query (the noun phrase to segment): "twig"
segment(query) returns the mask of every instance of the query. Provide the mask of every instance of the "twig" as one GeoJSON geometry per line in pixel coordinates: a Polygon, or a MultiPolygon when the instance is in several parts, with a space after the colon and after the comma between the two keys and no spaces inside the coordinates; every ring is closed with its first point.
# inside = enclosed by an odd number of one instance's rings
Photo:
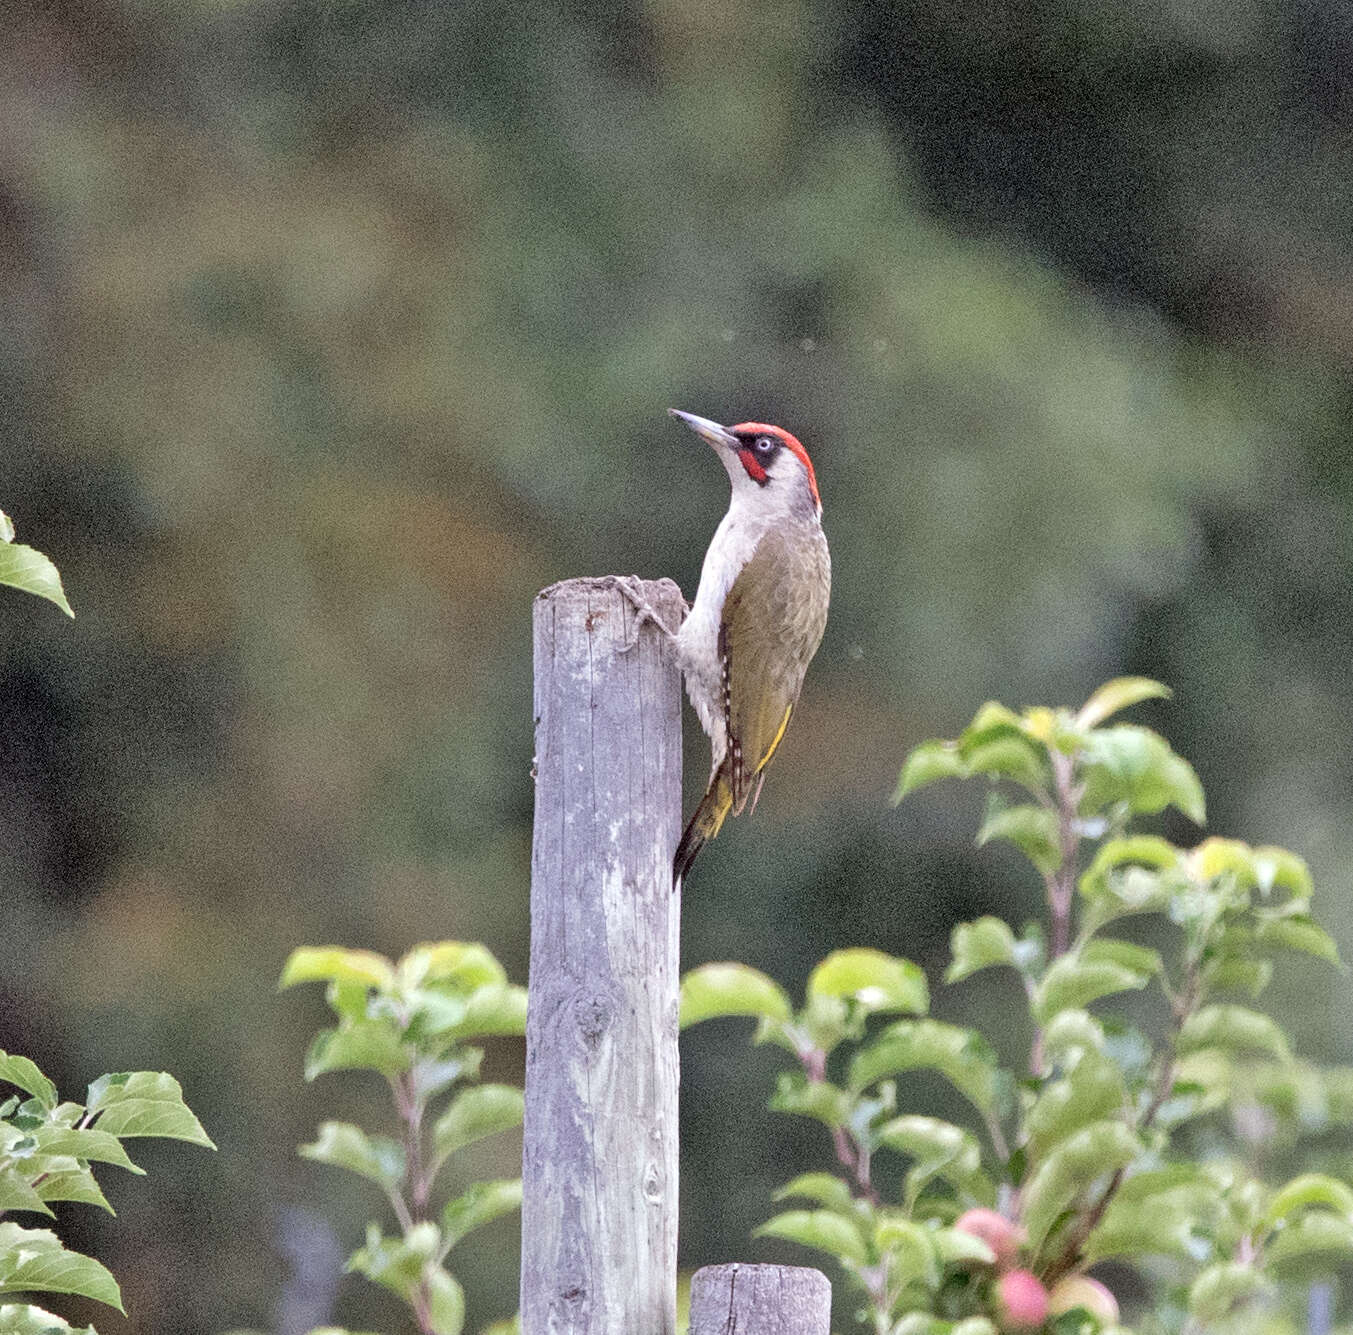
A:
{"type": "MultiPolygon", "coordinates": [[[[844,1126],[831,1127],[833,1147],[838,1161],[851,1177],[853,1193],[875,1205],[880,1204],[880,1198],[872,1185],[870,1156],[867,1150],[859,1144],[844,1126]]],[[[825,1083],[826,1054],[818,1047],[801,1047],[797,1053],[809,1084],[825,1083]]]]}
{"type": "MultiPolygon", "coordinates": [[[[1172,1022],[1171,1029],[1150,1098],[1137,1124],[1138,1133],[1150,1129],[1173,1088],[1176,1068],[1175,1051],[1180,1031],[1201,1000],[1201,978],[1197,962],[1190,960],[1184,988],[1172,1005],[1172,1022]]],[[[1124,1179],[1125,1170],[1121,1168],[1114,1172],[1097,1199],[1073,1225],[1062,1249],[1044,1275],[1045,1283],[1052,1284],[1075,1267],[1088,1237],[1098,1225],[1124,1179]]]]}

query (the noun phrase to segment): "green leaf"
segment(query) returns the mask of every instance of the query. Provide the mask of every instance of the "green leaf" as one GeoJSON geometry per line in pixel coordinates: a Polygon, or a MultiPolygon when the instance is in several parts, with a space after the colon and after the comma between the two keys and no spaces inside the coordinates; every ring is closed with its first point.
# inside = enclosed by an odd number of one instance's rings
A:
{"type": "Polygon", "coordinates": [[[1190,764],[1172,750],[1160,735],[1136,725],[1118,725],[1093,731],[1083,741],[1081,768],[1084,790],[1081,806],[1084,812],[1099,811],[1122,801],[1135,814],[1153,814],[1172,804],[1198,824],[1205,823],[1205,805],[1202,787],[1190,764]]]}
{"type": "Polygon", "coordinates": [[[445,983],[467,993],[488,984],[501,984],[507,981],[505,970],[487,947],[477,942],[444,941],[416,946],[399,961],[396,972],[401,986],[409,988],[428,983],[445,983]]]}
{"type": "Polygon", "coordinates": [[[98,1114],[97,1128],[120,1137],[151,1137],[176,1139],[210,1148],[216,1147],[197,1119],[184,1102],[180,1083],[168,1073],[143,1071],[105,1075],[92,1083],[87,1096],[89,1110],[98,1114]]]}
{"type": "Polygon", "coordinates": [[[305,1079],[312,1080],[322,1073],[345,1069],[371,1069],[388,1076],[399,1074],[409,1069],[411,1054],[402,1041],[399,1030],[392,1020],[383,1019],[348,1022],[339,1028],[320,1031],[312,1042],[305,1061],[305,1079]]]}
{"type": "Polygon", "coordinates": [[[57,1106],[58,1096],[55,1086],[30,1059],[21,1056],[0,1052],[0,1081],[16,1086],[39,1101],[49,1111],[57,1106]]]}
{"type": "Polygon", "coordinates": [[[1190,1216],[1169,1204],[1149,1208],[1141,1206],[1121,1207],[1115,1201],[1099,1226],[1093,1229],[1082,1254],[1087,1265],[1115,1257],[1142,1258],[1152,1256],[1164,1256],[1195,1262],[1200,1252],[1207,1253],[1207,1241],[1194,1233],[1190,1216]]]}
{"type": "Polygon", "coordinates": [[[1213,1221],[1222,1214],[1222,1173],[1193,1162],[1133,1173],[1123,1180],[1100,1224],[1092,1233],[1086,1248],[1086,1261],[1092,1263],[1113,1256],[1137,1256],[1162,1255],[1197,1260],[1199,1240],[1194,1228],[1201,1223],[1204,1232],[1213,1232],[1213,1221]]]}
{"type": "Polygon", "coordinates": [[[1251,998],[1258,997],[1266,988],[1271,980],[1273,969],[1272,961],[1252,958],[1239,955],[1219,956],[1206,960],[1202,969],[1202,978],[1209,991],[1238,991],[1247,993],[1251,998]]]}
{"type": "Polygon", "coordinates": [[[31,547],[12,542],[12,525],[6,516],[3,522],[11,537],[0,544],[0,585],[7,585],[49,600],[73,619],[74,614],[66,597],[57,568],[48,557],[31,547]]]}
{"type": "Polygon", "coordinates": [[[1035,1170],[1024,1191],[1023,1221],[1035,1251],[1060,1215],[1093,1183],[1130,1164],[1141,1151],[1140,1143],[1127,1126],[1117,1121],[1100,1121],[1084,1127],[1059,1144],[1035,1170]]]}
{"type": "Polygon", "coordinates": [[[440,1265],[429,1265],[422,1276],[427,1302],[426,1311],[431,1330],[437,1335],[461,1335],[465,1318],[465,1298],[461,1284],[440,1265]]]}
{"type": "Polygon", "coordinates": [[[1055,812],[1034,804],[1023,804],[1010,807],[993,806],[989,811],[977,835],[978,846],[997,838],[1011,841],[1024,853],[1041,873],[1050,874],[1061,862],[1058,818],[1055,812]]]}
{"type": "Polygon", "coordinates": [[[971,1269],[976,1266],[990,1266],[996,1263],[995,1254],[990,1245],[970,1233],[954,1228],[939,1228],[934,1230],[933,1240],[939,1262],[945,1266],[959,1266],[965,1269],[971,1269]]]}
{"type": "Polygon", "coordinates": [[[1046,748],[1022,732],[1004,731],[964,747],[962,753],[969,774],[981,774],[993,779],[1005,778],[1018,783],[1034,794],[1044,793],[1050,784],[1046,748]]]}
{"type": "Polygon", "coordinates": [[[81,1160],[110,1163],[141,1176],[145,1172],[133,1163],[117,1137],[100,1129],[81,1129],[50,1125],[35,1129],[31,1134],[37,1142],[38,1152],[44,1155],[69,1156],[81,1160]]]}
{"type": "Polygon", "coordinates": [[[93,1326],[74,1328],[62,1318],[36,1306],[25,1304],[0,1304],[0,1331],[7,1335],[98,1335],[93,1326]]]}
{"type": "Polygon", "coordinates": [[[1221,1320],[1240,1308],[1248,1305],[1271,1292],[1274,1287],[1262,1274],[1251,1266],[1235,1262],[1225,1262],[1206,1267],[1191,1284],[1188,1296],[1188,1311],[1197,1322],[1209,1323],[1221,1320]]]}
{"type": "Polygon", "coordinates": [[[1110,963],[1149,978],[1157,976],[1163,972],[1163,962],[1159,951],[1115,938],[1100,937],[1086,943],[1080,950],[1080,958],[1089,964],[1110,963]]]}
{"type": "Polygon", "coordinates": [[[388,959],[373,952],[364,950],[352,950],[336,946],[298,948],[288,957],[278,987],[285,988],[307,981],[328,981],[352,983],[380,990],[390,990],[394,983],[394,967],[388,959]]]}
{"type": "Polygon", "coordinates": [[[1181,1057],[1210,1047],[1232,1052],[1266,1056],[1286,1062],[1290,1054],[1285,1034],[1269,1016],[1235,1004],[1219,1004],[1205,1007],[1187,1019],[1180,1032],[1177,1047],[1181,1057]]]}
{"type": "Polygon", "coordinates": [[[868,948],[849,948],[832,952],[814,968],[808,980],[807,992],[810,997],[828,996],[853,1000],[868,1013],[904,1012],[923,1015],[929,1007],[929,994],[924,972],[915,963],[868,948]]]}
{"type": "Polygon", "coordinates": [[[1353,1218],[1353,1189],[1337,1179],[1321,1173],[1307,1173],[1291,1180],[1276,1192],[1265,1214],[1265,1225],[1272,1227],[1298,1211],[1303,1211],[1313,1206],[1323,1207],[1349,1218],[1353,1218]]]}
{"type": "Polygon", "coordinates": [[[920,744],[911,750],[904,763],[891,802],[895,806],[910,792],[944,778],[967,778],[968,770],[954,742],[931,740],[920,744]]]}
{"type": "Polygon", "coordinates": [[[1151,835],[1136,835],[1106,841],[1099,849],[1089,866],[1079,879],[1079,891],[1085,898],[1093,900],[1110,893],[1121,894],[1122,871],[1142,867],[1159,871],[1176,869],[1180,861],[1180,851],[1166,840],[1151,835]]]}
{"type": "Polygon", "coordinates": [[[428,1099],[448,1088],[458,1080],[472,1080],[477,1078],[484,1054],[482,1049],[458,1044],[447,1056],[435,1058],[422,1058],[413,1064],[410,1074],[414,1096],[421,1099],[428,1099]]]}
{"type": "Polygon", "coordinates": [[[61,1164],[61,1168],[49,1168],[46,1174],[36,1185],[37,1193],[44,1202],[69,1201],[99,1206],[111,1214],[116,1214],[99,1187],[91,1169],[79,1166],[76,1160],[59,1158],[46,1161],[50,1164],[61,1164]]]}
{"type": "Polygon", "coordinates": [[[997,1065],[994,1053],[981,1035],[971,1030],[928,1019],[916,1021],[899,1021],[889,1026],[873,1041],[858,1050],[850,1065],[850,1088],[859,1092],[883,1077],[918,1068],[934,1069],[947,1079],[984,1114],[995,1115],[997,1065]]]}
{"type": "Polygon", "coordinates": [[[1086,1051],[1064,1077],[1048,1083],[1027,1114],[1026,1126],[1032,1154],[1040,1159],[1057,1144],[1087,1125],[1098,1121],[1111,1120],[1123,1112],[1126,1096],[1122,1073],[1117,1064],[1092,1051],[1086,1051]]]}
{"type": "Polygon", "coordinates": [[[888,1273],[890,1282],[896,1283],[900,1288],[919,1280],[931,1288],[939,1282],[939,1266],[931,1232],[911,1220],[902,1218],[888,1218],[879,1223],[875,1230],[874,1243],[877,1250],[887,1256],[889,1261],[888,1273]]]}
{"type": "Polygon", "coordinates": [[[855,1201],[849,1186],[837,1176],[823,1172],[810,1172],[797,1177],[773,1193],[772,1200],[779,1201],[793,1197],[804,1197],[838,1213],[848,1215],[855,1209],[855,1201]]]}
{"type": "Polygon", "coordinates": [[[923,1312],[916,1311],[906,1314],[891,1330],[891,1335],[953,1335],[953,1325],[948,1321],[923,1312]]]}
{"type": "Polygon", "coordinates": [[[1265,845],[1253,849],[1253,864],[1258,884],[1266,893],[1275,888],[1285,889],[1295,898],[1303,901],[1309,900],[1313,892],[1313,883],[1307,863],[1299,856],[1283,848],[1265,845]]]}
{"type": "Polygon", "coordinates": [[[0,1212],[15,1210],[34,1212],[52,1217],[52,1212],[46,1205],[27,1176],[21,1175],[14,1167],[0,1169],[0,1212]]]}
{"type": "Polygon", "coordinates": [[[1111,715],[1149,698],[1171,698],[1172,692],[1165,685],[1144,677],[1120,677],[1110,681],[1097,689],[1077,714],[1077,724],[1087,730],[1096,727],[1111,715]]]}
{"type": "Polygon", "coordinates": [[[915,1200],[928,1182],[938,1176],[984,1204],[995,1195],[993,1187],[981,1170],[981,1151],[977,1139],[969,1132],[941,1119],[917,1115],[903,1115],[883,1123],[875,1133],[878,1143],[906,1155],[913,1160],[913,1167],[908,1171],[906,1190],[908,1200],[915,1200]]]}
{"type": "Polygon", "coordinates": [[[1285,1222],[1273,1235],[1265,1248],[1265,1259],[1270,1264],[1275,1265],[1326,1253],[1336,1253],[1346,1257],[1353,1252],[1353,1220],[1321,1210],[1311,1210],[1285,1222]]]}
{"type": "Polygon", "coordinates": [[[13,1223],[0,1222],[0,1293],[47,1292],[76,1294],[109,1305],[125,1315],[117,1283],[109,1271],[98,1262],[79,1253],[66,1250],[57,1236],[49,1230],[24,1229],[13,1223]]]}
{"type": "Polygon", "coordinates": [[[445,1031],[447,1035],[460,1039],[488,1036],[519,1037],[525,1035],[528,1005],[527,988],[503,982],[494,982],[478,986],[467,998],[463,1018],[445,1031]]]}
{"type": "Polygon", "coordinates": [[[762,972],[741,963],[710,963],[689,971],[682,980],[680,990],[680,1024],[683,1029],[709,1019],[733,1016],[756,1016],[788,1021],[792,1013],[790,1001],[782,988],[762,972]]]}
{"type": "Polygon", "coordinates": [[[992,916],[985,916],[973,922],[958,924],[954,929],[951,938],[952,961],[945,975],[945,981],[949,983],[957,982],[981,970],[991,967],[1015,964],[1015,940],[1012,930],[1004,921],[992,916]]]}
{"type": "Polygon", "coordinates": [[[1194,879],[1206,882],[1225,876],[1233,877],[1242,887],[1258,887],[1258,873],[1254,864],[1253,851],[1249,845],[1239,840],[1213,836],[1202,841],[1190,851],[1188,858],[1189,867],[1194,879]]]}
{"type": "Polygon", "coordinates": [[[451,1248],[470,1232],[520,1208],[522,1196],[522,1186],[519,1179],[499,1179],[473,1183],[464,1193],[447,1203],[442,1212],[441,1223],[444,1247],[451,1248]]]}
{"type": "Polygon", "coordinates": [[[1159,1200],[1162,1196],[1203,1192],[1220,1201],[1221,1184],[1226,1180],[1225,1172],[1217,1166],[1190,1162],[1180,1162],[1157,1168],[1143,1170],[1125,1177],[1114,1198],[1114,1203],[1140,1203],[1159,1200]]]}
{"type": "Polygon", "coordinates": [[[326,1121],[319,1126],[315,1142],[300,1147],[298,1153],[307,1159],[346,1169],[372,1181],[387,1191],[396,1190],[405,1173],[405,1154],[401,1144],[388,1137],[370,1137],[358,1126],[346,1122],[326,1121]]]}
{"type": "MultiPolygon", "coordinates": [[[[406,1036],[417,1046],[454,1032],[455,1028],[466,1020],[469,1005],[464,994],[457,988],[434,984],[427,987],[409,988],[404,993],[405,1013],[407,1019],[406,1036]]],[[[372,1015],[381,1015],[386,1007],[379,1003],[368,1008],[372,1015]]],[[[366,1010],[352,1018],[365,1018],[366,1010]]]]}
{"type": "Polygon", "coordinates": [[[1040,1024],[1046,1024],[1062,1010],[1083,1009],[1095,1000],[1114,993],[1143,988],[1150,980],[1150,975],[1107,959],[1097,960],[1084,958],[1084,953],[1064,955],[1054,961],[1034,991],[1032,1009],[1040,1024]]]}
{"type": "Polygon", "coordinates": [[[1256,940],[1263,945],[1280,947],[1305,953],[1335,964],[1340,962],[1338,947],[1333,937],[1304,913],[1273,918],[1261,918],[1255,928],[1256,940]]]}
{"type": "Polygon", "coordinates": [[[1105,1051],[1106,1039],[1103,1025],[1086,1011],[1072,1009],[1060,1012],[1046,1027],[1043,1037],[1045,1055],[1051,1060],[1068,1064],[1078,1060],[1086,1051],[1101,1052],[1105,1051]]]}
{"type": "Polygon", "coordinates": [[[831,1210],[791,1210],[772,1217],[753,1232],[754,1237],[769,1236],[782,1238],[825,1252],[842,1261],[864,1264],[869,1259],[865,1242],[858,1227],[831,1210]]]}
{"type": "Polygon", "coordinates": [[[851,1116],[852,1101],[845,1091],[827,1081],[809,1081],[801,1071],[781,1072],[777,1079],[777,1088],[768,1105],[772,1111],[810,1117],[820,1121],[833,1129],[846,1125],[851,1116]]]}
{"type": "Polygon", "coordinates": [[[461,1091],[435,1123],[433,1129],[433,1144],[439,1160],[476,1141],[520,1125],[524,1115],[524,1096],[521,1090],[504,1084],[484,1084],[461,1091]]]}
{"type": "Polygon", "coordinates": [[[996,701],[986,701],[977,711],[973,719],[960,736],[959,744],[965,751],[1001,736],[1019,736],[1025,734],[1025,723],[1018,714],[996,701]]]}
{"type": "Polygon", "coordinates": [[[440,1236],[435,1224],[414,1225],[405,1238],[385,1237],[376,1222],[368,1223],[365,1245],[352,1253],[345,1268],[360,1273],[409,1302],[413,1297],[425,1265],[439,1246],[440,1236]]]}

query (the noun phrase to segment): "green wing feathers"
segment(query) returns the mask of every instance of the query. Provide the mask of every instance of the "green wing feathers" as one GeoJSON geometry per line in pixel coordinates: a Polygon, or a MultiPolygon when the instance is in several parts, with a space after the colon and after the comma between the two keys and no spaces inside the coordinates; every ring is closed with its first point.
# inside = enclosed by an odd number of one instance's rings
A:
{"type": "Polygon", "coordinates": [[[825,629],[829,582],[829,557],[819,529],[810,536],[774,531],[764,536],[725,598],[719,637],[727,742],[726,751],[683,835],[674,861],[676,876],[683,877],[703,844],[715,836],[729,814],[740,814],[749,800],[755,800],[766,768],[784,736],[808,666],[825,629]]]}

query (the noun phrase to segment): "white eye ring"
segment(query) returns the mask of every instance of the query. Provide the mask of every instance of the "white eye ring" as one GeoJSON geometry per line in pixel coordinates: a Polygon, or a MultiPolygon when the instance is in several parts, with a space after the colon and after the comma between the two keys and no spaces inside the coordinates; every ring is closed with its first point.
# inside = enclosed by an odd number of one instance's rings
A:
{"type": "Polygon", "coordinates": [[[777,442],[772,438],[764,435],[757,438],[754,443],[757,451],[764,454],[769,453],[775,449],[777,442]]]}

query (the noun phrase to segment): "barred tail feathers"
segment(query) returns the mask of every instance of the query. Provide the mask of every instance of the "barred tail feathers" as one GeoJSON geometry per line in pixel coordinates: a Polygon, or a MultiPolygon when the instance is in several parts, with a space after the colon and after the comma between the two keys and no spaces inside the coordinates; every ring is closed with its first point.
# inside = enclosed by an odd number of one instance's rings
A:
{"type": "Polygon", "coordinates": [[[726,766],[719,766],[707,791],[692,815],[683,833],[674,857],[674,877],[678,882],[684,879],[703,845],[717,835],[725,819],[733,807],[733,793],[728,778],[726,766]]]}

